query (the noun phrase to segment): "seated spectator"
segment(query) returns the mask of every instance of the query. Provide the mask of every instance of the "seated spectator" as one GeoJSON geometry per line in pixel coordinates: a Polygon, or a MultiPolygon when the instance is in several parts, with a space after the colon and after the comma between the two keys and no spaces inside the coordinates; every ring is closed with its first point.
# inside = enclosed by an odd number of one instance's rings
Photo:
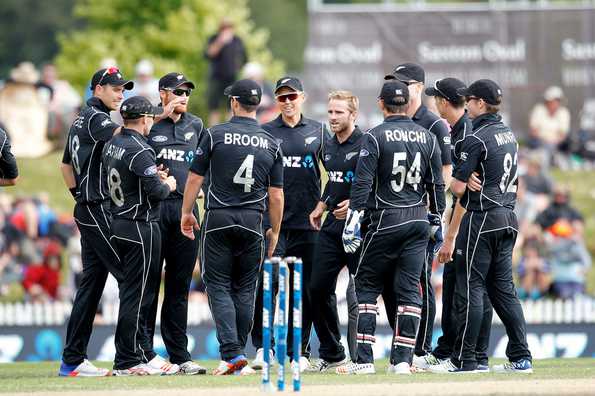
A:
{"type": "Polygon", "coordinates": [[[518,289],[519,298],[523,300],[529,298],[535,300],[545,295],[549,290],[551,281],[549,273],[550,271],[548,264],[544,258],[542,245],[536,237],[526,239],[522,249],[522,255],[517,269],[520,282],[520,286],[518,289]]]}
{"type": "Polygon", "coordinates": [[[536,222],[544,231],[548,231],[552,234],[552,229],[556,227],[564,228],[564,221],[568,223],[571,227],[572,232],[571,236],[576,240],[582,240],[584,227],[584,220],[582,215],[574,208],[569,204],[570,197],[569,188],[559,185],[554,188],[553,199],[551,204],[541,213],[537,217],[536,222]]]}
{"type": "Polygon", "coordinates": [[[551,86],[544,92],[543,103],[536,104],[531,112],[529,126],[531,139],[529,142],[529,146],[534,149],[539,149],[543,151],[545,164],[547,168],[559,150],[564,149],[570,129],[570,112],[562,103],[564,96],[562,89],[556,86],[551,86]]]}
{"type": "Polygon", "coordinates": [[[24,290],[21,284],[23,277],[23,266],[18,260],[20,253],[19,245],[16,241],[12,241],[7,247],[7,248],[0,256],[0,302],[15,302],[22,301],[24,296],[24,290]]]}
{"type": "Polygon", "coordinates": [[[42,259],[36,258],[30,263],[25,270],[23,281],[23,286],[27,292],[29,301],[34,302],[44,302],[56,300],[59,296],[59,291],[61,260],[61,249],[60,245],[54,242],[50,242],[46,247],[43,253],[42,259]]]}

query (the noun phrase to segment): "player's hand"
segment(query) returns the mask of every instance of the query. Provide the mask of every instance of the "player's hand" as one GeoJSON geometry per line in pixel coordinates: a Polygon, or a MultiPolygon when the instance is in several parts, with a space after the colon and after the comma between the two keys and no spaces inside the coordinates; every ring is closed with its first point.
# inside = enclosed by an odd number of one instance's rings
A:
{"type": "Polygon", "coordinates": [[[467,183],[467,188],[472,191],[476,192],[481,190],[482,186],[482,182],[479,177],[479,173],[477,172],[473,172],[473,173],[470,177],[467,183]]]}
{"type": "Polygon", "coordinates": [[[176,179],[172,176],[167,176],[164,182],[169,188],[170,190],[170,192],[176,190],[177,184],[176,179]]]}
{"type": "Polygon", "coordinates": [[[271,227],[266,232],[266,237],[268,244],[267,257],[272,257],[274,253],[279,237],[279,233],[274,233],[271,227]]]}
{"type": "Polygon", "coordinates": [[[195,239],[194,231],[199,229],[199,225],[195,217],[191,212],[187,214],[182,214],[181,221],[180,225],[182,234],[191,240],[195,239]]]}
{"type": "Polygon", "coordinates": [[[428,219],[430,226],[429,234],[430,240],[434,242],[434,253],[437,253],[441,246],[443,242],[443,237],[441,216],[437,214],[432,213],[428,213],[428,219]]]}
{"type": "Polygon", "coordinates": [[[341,220],[342,220],[346,219],[350,201],[349,200],[345,200],[338,204],[337,209],[336,209],[332,212],[336,219],[341,220]]]}
{"type": "Polygon", "coordinates": [[[169,168],[165,168],[163,164],[161,164],[157,167],[158,175],[159,177],[162,182],[166,180],[169,174],[169,168]]]}
{"type": "Polygon", "coordinates": [[[452,238],[447,235],[445,238],[443,243],[438,253],[438,261],[441,263],[446,263],[451,262],[453,258],[452,257],[454,249],[454,238],[452,238]]]}
{"type": "Polygon", "coordinates": [[[174,96],[174,97],[167,105],[163,106],[163,112],[158,116],[159,120],[164,119],[168,117],[173,113],[176,106],[180,104],[184,103],[187,101],[187,97],[184,96],[180,97],[174,96]]]}
{"type": "Polygon", "coordinates": [[[355,253],[359,247],[362,241],[361,234],[361,218],[363,217],[364,211],[363,210],[359,211],[356,210],[348,209],[347,215],[347,219],[344,227],[342,237],[343,245],[345,252],[350,253],[355,253]]]}
{"type": "Polygon", "coordinates": [[[310,213],[309,217],[309,221],[312,228],[318,231],[321,227],[321,221],[324,210],[318,206],[310,213]]]}

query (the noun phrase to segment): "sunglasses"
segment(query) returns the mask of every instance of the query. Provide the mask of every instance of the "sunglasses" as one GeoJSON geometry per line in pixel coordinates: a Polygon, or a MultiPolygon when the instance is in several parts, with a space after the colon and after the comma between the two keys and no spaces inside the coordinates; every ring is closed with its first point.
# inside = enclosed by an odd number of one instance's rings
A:
{"type": "Polygon", "coordinates": [[[293,101],[297,100],[300,94],[301,93],[287,93],[289,94],[285,94],[277,95],[276,98],[278,102],[283,103],[287,101],[288,100],[292,102],[293,101]]]}
{"type": "Polygon", "coordinates": [[[97,85],[101,85],[102,82],[105,76],[119,73],[120,72],[118,68],[116,67],[110,67],[106,69],[102,75],[97,85]]]}
{"type": "Polygon", "coordinates": [[[184,96],[188,97],[191,95],[192,89],[190,88],[186,89],[182,89],[178,88],[179,89],[175,89],[169,90],[176,96],[184,96]]]}

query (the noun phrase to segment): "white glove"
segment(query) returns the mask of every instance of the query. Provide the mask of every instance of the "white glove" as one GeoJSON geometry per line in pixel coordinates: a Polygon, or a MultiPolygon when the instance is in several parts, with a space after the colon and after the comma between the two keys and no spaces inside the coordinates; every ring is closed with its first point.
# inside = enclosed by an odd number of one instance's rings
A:
{"type": "Polygon", "coordinates": [[[342,237],[343,245],[345,252],[350,253],[355,253],[359,247],[362,241],[361,234],[361,219],[364,214],[363,210],[359,211],[350,209],[348,209],[347,216],[343,231],[342,237]]]}

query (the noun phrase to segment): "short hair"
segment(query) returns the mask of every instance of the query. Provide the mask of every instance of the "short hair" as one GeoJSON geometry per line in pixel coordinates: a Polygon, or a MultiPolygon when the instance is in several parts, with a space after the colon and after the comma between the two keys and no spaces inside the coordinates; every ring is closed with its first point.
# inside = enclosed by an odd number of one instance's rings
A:
{"type": "Polygon", "coordinates": [[[239,106],[245,111],[250,113],[253,112],[254,112],[258,109],[259,105],[250,105],[244,104],[238,101],[239,106]]]}
{"type": "Polygon", "coordinates": [[[465,97],[459,95],[452,99],[446,98],[442,96],[439,95],[435,98],[440,98],[446,101],[453,107],[457,109],[460,109],[465,107],[465,97]]]}
{"type": "Polygon", "coordinates": [[[490,113],[495,114],[499,112],[500,110],[500,104],[495,105],[491,104],[488,103],[484,101],[485,105],[486,113],[490,113]]]}
{"type": "Polygon", "coordinates": [[[393,114],[406,114],[409,105],[408,103],[401,105],[386,104],[383,100],[383,105],[387,112],[393,114]]]}
{"type": "Polygon", "coordinates": [[[335,100],[342,100],[347,102],[349,111],[352,113],[358,112],[359,108],[359,101],[358,97],[354,95],[351,91],[343,90],[336,90],[338,91],[333,91],[329,93],[328,97],[328,101],[335,100]]]}

